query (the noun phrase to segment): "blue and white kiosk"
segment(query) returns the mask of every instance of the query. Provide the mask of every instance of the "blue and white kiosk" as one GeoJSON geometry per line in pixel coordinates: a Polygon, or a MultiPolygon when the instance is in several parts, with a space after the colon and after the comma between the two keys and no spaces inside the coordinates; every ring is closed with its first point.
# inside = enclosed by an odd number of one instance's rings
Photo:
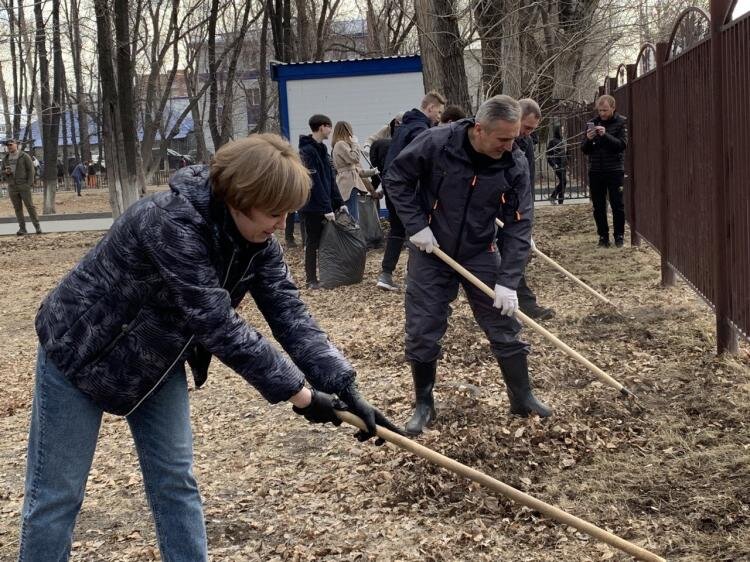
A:
{"type": "Polygon", "coordinates": [[[280,125],[281,133],[296,146],[300,135],[310,133],[308,122],[310,116],[317,113],[327,114],[334,122],[341,120],[351,123],[355,134],[363,144],[365,139],[388,123],[395,114],[418,106],[424,94],[421,58],[417,55],[380,58],[292,63],[271,63],[271,78],[278,83],[280,125]]]}

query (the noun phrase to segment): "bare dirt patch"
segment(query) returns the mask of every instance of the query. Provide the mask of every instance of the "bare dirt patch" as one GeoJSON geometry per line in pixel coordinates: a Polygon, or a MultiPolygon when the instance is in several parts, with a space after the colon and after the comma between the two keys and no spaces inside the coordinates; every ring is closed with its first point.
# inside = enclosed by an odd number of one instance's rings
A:
{"type": "MultiPolygon", "coordinates": [[[[620,305],[619,314],[606,310],[536,259],[528,275],[543,304],[554,306],[558,315],[544,325],[625,385],[638,391],[646,410],[635,412],[612,390],[532,333],[523,332],[533,347],[530,364],[539,394],[554,408],[555,416],[548,420],[510,418],[499,371],[463,297],[455,302],[437,386],[439,421],[420,442],[669,558],[694,562],[750,560],[750,354],[745,344],[737,357],[715,358],[714,322],[709,308],[683,284],[671,289],[659,288],[659,258],[649,247],[599,250],[587,206],[540,208],[535,236],[538,246],[620,305]]],[[[270,408],[242,379],[215,361],[206,387],[192,393],[197,474],[204,499],[211,555],[214,561],[277,560],[595,561],[628,559],[612,549],[392,447],[362,446],[349,436],[354,430],[307,426],[286,404],[270,408]]],[[[32,321],[39,301],[100,236],[94,232],[0,239],[0,370],[4,388],[0,406],[0,560],[14,560],[22,497],[26,439],[36,343],[32,321]]],[[[400,423],[409,417],[412,397],[410,376],[403,360],[403,294],[379,292],[374,285],[382,253],[371,253],[364,283],[331,291],[302,292],[318,321],[357,367],[363,393],[400,423]]],[[[75,539],[74,561],[134,561],[160,558],[126,422],[108,415],[105,420],[75,539]]],[[[303,280],[301,248],[286,253],[296,279],[303,280]]],[[[241,309],[252,325],[269,332],[250,300],[241,309]]]]}

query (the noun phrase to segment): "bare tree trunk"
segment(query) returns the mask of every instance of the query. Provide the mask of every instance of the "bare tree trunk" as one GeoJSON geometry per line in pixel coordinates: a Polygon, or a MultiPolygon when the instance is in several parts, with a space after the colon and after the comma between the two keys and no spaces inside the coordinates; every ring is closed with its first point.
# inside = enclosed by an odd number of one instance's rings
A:
{"type": "MultiPolygon", "coordinates": [[[[218,96],[218,70],[221,63],[217,61],[216,56],[215,40],[216,26],[210,24],[208,41],[209,69],[209,80],[211,84],[209,91],[209,125],[215,150],[217,150],[231,139],[233,132],[233,125],[232,121],[234,96],[234,82],[239,58],[244,44],[244,40],[250,23],[249,17],[251,5],[248,1],[245,5],[241,24],[232,46],[225,45],[223,55],[231,53],[230,60],[228,64],[224,81],[225,89],[223,97],[222,116],[218,118],[217,100],[218,96]]],[[[214,4],[218,5],[216,0],[214,0],[214,4]]],[[[212,15],[214,6],[212,4],[212,15]]]]}
{"type": "Polygon", "coordinates": [[[266,8],[264,12],[260,38],[259,57],[259,73],[258,80],[260,95],[260,113],[256,127],[256,131],[260,133],[265,132],[268,118],[268,80],[267,71],[268,39],[269,15],[266,8]]]}
{"type": "Polygon", "coordinates": [[[103,141],[106,157],[106,172],[113,215],[117,219],[128,206],[137,200],[137,193],[132,192],[136,190],[124,190],[121,180],[121,174],[125,165],[121,158],[123,150],[121,138],[120,113],[118,103],[117,81],[114,73],[112,46],[113,42],[111,27],[111,15],[109,9],[108,0],[95,0],[95,5],[97,28],[99,71],[101,90],[100,96],[102,110],[100,148],[100,159],[102,154],[101,145],[103,141]]]}
{"type": "MultiPolygon", "coordinates": [[[[74,156],[76,162],[81,162],[81,158],[75,127],[75,115],[74,106],[71,102],[71,97],[70,93],[67,88],[67,82],[65,88],[69,111],[68,112],[69,125],[71,133],[71,143],[73,148],[74,156]]],[[[66,164],[67,167],[67,161],[66,164]]]]}
{"type": "MultiPolygon", "coordinates": [[[[55,213],[55,196],[57,180],[57,160],[59,125],[59,102],[61,53],[59,51],[59,30],[53,30],[53,61],[55,74],[54,78],[53,91],[50,91],[50,81],[49,64],[46,45],[46,29],[41,0],[37,0],[34,5],[34,10],[36,22],[36,47],[38,56],[40,73],[41,106],[42,120],[41,124],[45,165],[44,182],[44,197],[43,214],[55,213]]],[[[59,0],[53,0],[53,19],[56,11],[59,12],[59,0]]]]}
{"type": "Polygon", "coordinates": [[[91,149],[89,137],[89,113],[85,90],[84,91],[81,58],[81,50],[82,46],[79,19],[79,4],[80,0],[69,0],[70,12],[70,16],[68,24],[74,71],[76,91],[76,103],[78,126],[81,148],[80,155],[81,159],[87,161],[91,160],[91,149]]]}
{"type": "MultiPolygon", "coordinates": [[[[297,11],[297,54],[298,60],[305,61],[313,60],[313,54],[315,49],[314,44],[314,37],[310,15],[307,6],[306,0],[295,0],[297,11]]],[[[323,0],[325,3],[327,0],[323,0]]]]}
{"type": "MultiPolygon", "coordinates": [[[[17,28],[16,17],[14,11],[13,0],[9,0],[7,9],[9,22],[11,62],[12,70],[13,100],[14,101],[11,137],[17,138],[20,136],[23,93],[23,83],[22,76],[25,63],[23,58],[22,43],[20,34],[17,28]]],[[[21,5],[23,0],[18,0],[21,5]]],[[[19,6],[19,10],[23,9],[19,6]]]]}
{"type": "Polygon", "coordinates": [[[8,95],[1,62],[0,62],[0,98],[2,103],[2,107],[5,127],[6,134],[9,136],[13,135],[12,130],[12,122],[8,95]]]}
{"type": "Polygon", "coordinates": [[[136,153],[138,141],[135,123],[135,104],[133,90],[133,74],[131,60],[131,49],[129,33],[129,0],[114,0],[114,19],[116,39],[117,85],[117,98],[122,134],[122,141],[124,166],[120,174],[125,201],[132,202],[138,199],[140,191],[137,184],[138,166],[136,153]]]}
{"type": "Polygon", "coordinates": [[[457,15],[452,0],[416,0],[415,5],[423,70],[424,90],[438,90],[446,96],[451,104],[455,104],[470,112],[471,107],[463,55],[464,45],[459,33],[457,15]]]}
{"type": "Polygon", "coordinates": [[[191,102],[191,116],[193,120],[193,129],[196,145],[196,162],[208,162],[208,153],[203,126],[203,120],[199,105],[197,102],[198,93],[197,74],[195,67],[196,61],[200,61],[200,53],[204,47],[201,42],[194,47],[195,51],[188,54],[187,59],[186,66],[184,71],[188,96],[191,102]]]}

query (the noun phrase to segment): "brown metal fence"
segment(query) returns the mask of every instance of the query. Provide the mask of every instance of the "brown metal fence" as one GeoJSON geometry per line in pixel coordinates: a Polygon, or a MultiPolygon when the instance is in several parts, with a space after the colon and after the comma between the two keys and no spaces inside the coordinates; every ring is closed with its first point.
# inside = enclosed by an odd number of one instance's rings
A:
{"type": "Polygon", "coordinates": [[[666,101],[662,118],[666,121],[666,160],[660,164],[666,166],[669,213],[667,224],[670,245],[669,264],[686,277],[709,302],[715,302],[716,290],[712,265],[715,245],[714,208],[715,192],[711,189],[713,169],[706,136],[712,127],[710,67],[706,62],[710,60],[710,41],[705,41],[664,65],[664,77],[666,101]]]}
{"type": "Polygon", "coordinates": [[[658,163],[660,143],[658,125],[657,80],[656,72],[652,71],[630,84],[632,101],[632,115],[628,117],[630,121],[631,139],[629,145],[628,156],[632,159],[633,177],[629,178],[631,184],[637,183],[635,190],[636,195],[633,205],[633,210],[638,219],[638,232],[655,246],[660,247],[661,237],[659,170],[658,163]]]}
{"type": "Polygon", "coordinates": [[[669,43],[659,43],[655,49],[656,69],[636,77],[637,72],[647,70],[642,54],[654,55],[654,50],[643,48],[635,64],[627,66],[628,82],[618,87],[608,78],[606,83],[618,102],[618,109],[629,114],[629,147],[627,153],[627,215],[636,243],[641,236],[655,247],[662,257],[662,284],[671,284],[676,271],[715,308],[717,319],[717,347],[719,352],[736,348],[736,332],[750,339],[750,13],[726,24],[732,0],[711,0],[711,16],[696,8],[687,9],[677,20],[669,43]]]}
{"type": "Polygon", "coordinates": [[[729,308],[730,318],[747,336],[750,331],[750,104],[750,13],[743,18],[729,25],[722,33],[724,73],[726,83],[723,93],[725,121],[722,132],[726,134],[725,155],[727,197],[732,202],[728,210],[727,223],[729,227],[728,250],[728,281],[730,292],[729,308]]]}
{"type": "MultiPolygon", "coordinates": [[[[159,170],[153,174],[151,182],[147,185],[154,186],[160,186],[167,185],[170,178],[174,171],[159,170]]],[[[96,179],[96,187],[92,188],[88,187],[84,178],[82,185],[83,191],[105,189],[109,188],[106,174],[97,174],[96,179]]],[[[72,191],[75,189],[73,179],[66,175],[62,180],[58,182],[56,192],[62,192],[72,191]]],[[[44,189],[44,184],[42,179],[37,177],[32,190],[33,193],[43,193],[44,189]]],[[[0,186],[0,198],[7,196],[7,186],[4,184],[0,186]]]]}

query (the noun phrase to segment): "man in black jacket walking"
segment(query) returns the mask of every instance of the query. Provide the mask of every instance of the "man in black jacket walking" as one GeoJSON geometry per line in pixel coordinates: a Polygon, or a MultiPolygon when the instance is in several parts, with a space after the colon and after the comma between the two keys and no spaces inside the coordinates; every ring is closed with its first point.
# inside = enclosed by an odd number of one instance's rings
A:
{"type": "Polygon", "coordinates": [[[406,357],[411,362],[416,398],[416,409],[406,428],[407,434],[418,435],[436,416],[432,392],[435,383],[437,362],[441,355],[441,340],[446,331],[451,302],[456,298],[460,282],[464,289],[476,319],[486,334],[505,380],[512,414],[550,416],[550,409],[535,398],[531,390],[527,363],[528,345],[518,339],[521,324],[512,316],[518,309],[517,288],[528,258],[530,247],[533,203],[529,186],[528,165],[522,152],[512,146],[520,130],[521,108],[517,101],[507,96],[496,96],[481,104],[475,120],[466,119],[423,133],[399,154],[388,169],[384,180],[386,188],[410,238],[406,300],[406,357]],[[440,247],[486,284],[495,287],[494,302],[438,258],[430,255],[435,247],[440,247]],[[502,261],[495,245],[497,217],[504,221],[502,261]]]}
{"type": "Polygon", "coordinates": [[[335,210],[347,211],[335,181],[335,172],[332,166],[324,140],[330,136],[333,124],[328,116],[316,114],[309,118],[309,125],[312,131],[311,135],[301,135],[299,141],[299,150],[302,161],[307,167],[312,177],[312,189],[309,201],[300,211],[305,229],[305,268],[307,288],[314,289],[320,288],[317,275],[317,254],[325,220],[331,221],[335,220],[335,210]]]}
{"type": "MultiPolygon", "coordinates": [[[[430,91],[423,98],[419,109],[415,108],[405,113],[400,124],[395,130],[385,160],[383,178],[391,163],[400,153],[406,147],[423,132],[436,125],[439,121],[447,100],[438,92],[430,91]]],[[[386,290],[396,291],[400,288],[393,280],[392,275],[399,258],[405,237],[404,226],[397,212],[389,197],[387,183],[383,182],[386,204],[389,214],[390,229],[382,262],[382,269],[377,281],[377,287],[386,290]]]]}
{"type": "Polygon", "coordinates": [[[587,126],[586,138],[582,146],[582,152],[589,157],[589,183],[590,195],[594,208],[593,213],[596,224],[600,247],[610,247],[608,222],[606,212],[606,201],[608,196],[612,210],[614,238],[616,247],[622,247],[624,243],[624,209],[623,198],[624,152],[627,147],[627,119],[616,111],[615,99],[608,95],[603,95],[598,98],[596,105],[598,115],[587,126]]]}

